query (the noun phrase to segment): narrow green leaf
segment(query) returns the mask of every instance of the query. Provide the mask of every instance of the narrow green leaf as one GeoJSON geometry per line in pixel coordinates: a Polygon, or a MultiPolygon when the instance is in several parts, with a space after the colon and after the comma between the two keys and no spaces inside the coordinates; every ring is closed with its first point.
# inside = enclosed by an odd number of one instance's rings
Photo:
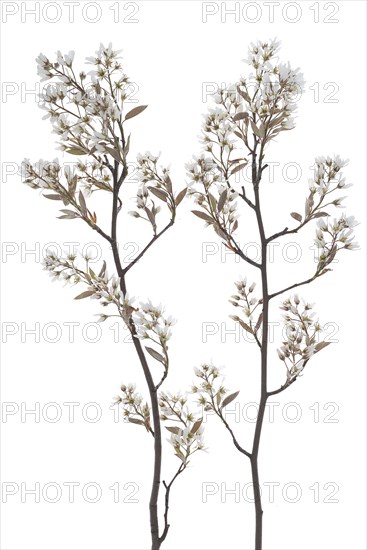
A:
{"type": "Polygon", "coordinates": [[[74,155],[86,155],[87,153],[83,150],[79,148],[75,147],[71,147],[71,148],[66,149],[66,153],[67,152],[74,155]]]}

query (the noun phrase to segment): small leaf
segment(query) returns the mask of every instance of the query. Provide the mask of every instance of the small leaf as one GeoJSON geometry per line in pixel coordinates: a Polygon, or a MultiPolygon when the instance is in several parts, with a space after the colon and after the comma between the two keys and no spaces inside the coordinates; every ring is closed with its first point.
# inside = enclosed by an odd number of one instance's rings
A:
{"type": "Polygon", "coordinates": [[[251,334],[253,334],[253,331],[251,327],[242,320],[240,318],[239,322],[242,328],[251,334]]]}
{"type": "Polygon", "coordinates": [[[232,394],[231,394],[224,399],[222,405],[221,410],[233,401],[238,396],[240,392],[238,391],[232,394]]]}
{"type": "Polygon", "coordinates": [[[60,212],[64,212],[63,213],[74,218],[78,218],[80,217],[79,214],[74,211],[66,209],[61,209],[60,212]]]}
{"type": "Polygon", "coordinates": [[[95,292],[93,291],[85,291],[74,298],[74,300],[77,300],[86,298],[91,296],[95,294],[95,292]]]}
{"type": "Polygon", "coordinates": [[[243,91],[239,86],[237,86],[237,90],[240,95],[249,103],[251,103],[251,99],[247,92],[243,91]]]}
{"type": "Polygon", "coordinates": [[[230,174],[231,176],[240,171],[244,168],[245,168],[248,163],[246,162],[244,163],[242,163],[233,169],[230,174]]]}
{"type": "Polygon", "coordinates": [[[148,218],[154,229],[156,228],[155,216],[152,211],[148,208],[146,208],[144,209],[148,217],[148,218]]]}
{"type": "Polygon", "coordinates": [[[195,434],[199,429],[203,422],[203,418],[202,418],[198,420],[193,424],[193,425],[190,431],[190,433],[195,434]]]}
{"type": "Polygon", "coordinates": [[[186,462],[186,458],[185,457],[181,451],[177,450],[175,454],[175,456],[176,456],[184,463],[186,462]]]}
{"type": "Polygon", "coordinates": [[[296,219],[297,221],[302,222],[302,215],[301,215],[296,212],[291,212],[291,214],[290,214],[292,218],[296,219]]]}
{"type": "Polygon", "coordinates": [[[107,153],[111,155],[114,159],[115,160],[120,163],[121,162],[121,158],[118,151],[115,149],[105,146],[105,151],[106,149],[107,153]]]}
{"type": "Polygon", "coordinates": [[[44,197],[49,199],[52,200],[62,200],[62,197],[58,196],[60,195],[55,194],[51,194],[49,195],[43,194],[44,197]]]}
{"type": "Polygon", "coordinates": [[[74,175],[68,183],[69,192],[73,197],[75,194],[75,193],[78,181],[78,176],[76,175],[74,175]]]}
{"type": "Polygon", "coordinates": [[[221,194],[219,198],[218,204],[217,208],[219,213],[222,211],[226,201],[228,193],[226,189],[221,193],[221,194]]]}
{"type": "Polygon", "coordinates": [[[221,402],[222,398],[222,396],[220,392],[218,391],[216,395],[216,402],[217,406],[219,406],[221,402]]]}
{"type": "Polygon", "coordinates": [[[331,344],[331,342],[328,342],[325,341],[321,342],[317,344],[316,344],[315,348],[316,352],[317,352],[331,344]]]}
{"type": "Polygon", "coordinates": [[[129,135],[126,142],[124,150],[124,152],[125,158],[128,154],[130,149],[130,142],[131,134],[129,134],[129,135]]]}
{"type": "Polygon", "coordinates": [[[198,217],[206,221],[211,224],[213,223],[213,219],[207,214],[203,212],[195,210],[193,210],[192,213],[196,215],[198,217]]]}
{"type": "Polygon", "coordinates": [[[172,182],[170,177],[168,173],[166,173],[165,178],[166,185],[168,193],[172,194],[173,190],[172,186],[172,182]]]}
{"type": "Polygon", "coordinates": [[[226,241],[228,241],[229,238],[227,234],[223,230],[219,224],[213,224],[214,231],[216,232],[219,237],[226,241]]]}
{"type": "Polygon", "coordinates": [[[83,216],[87,217],[87,211],[86,202],[82,191],[79,191],[79,204],[80,204],[83,216]]]}
{"type": "Polygon", "coordinates": [[[253,121],[254,120],[250,119],[251,129],[252,127],[253,132],[256,136],[260,138],[261,136],[259,130],[256,125],[253,121]]]}
{"type": "Polygon", "coordinates": [[[58,216],[57,219],[75,219],[79,217],[80,216],[78,216],[74,214],[72,215],[66,215],[58,216]]]}
{"type": "Polygon", "coordinates": [[[106,261],[103,261],[103,264],[98,276],[101,277],[103,277],[106,271],[106,267],[107,267],[106,261]]]}
{"type": "Polygon", "coordinates": [[[149,186],[148,188],[151,193],[152,193],[161,200],[165,202],[167,202],[167,198],[168,196],[166,192],[164,190],[158,189],[154,187],[149,186]]]}
{"type": "Polygon", "coordinates": [[[163,356],[158,352],[152,348],[148,347],[145,347],[146,350],[153,358],[162,363],[165,364],[165,360],[163,356]]]}
{"type": "Polygon", "coordinates": [[[67,152],[74,155],[86,155],[87,153],[83,150],[79,148],[75,147],[71,147],[71,148],[66,149],[66,153],[67,152]]]}
{"type": "Polygon", "coordinates": [[[256,333],[259,329],[262,323],[263,313],[261,313],[257,321],[254,331],[256,333]]]}
{"type": "Polygon", "coordinates": [[[128,120],[138,115],[145,110],[148,106],[149,105],[141,105],[143,106],[138,106],[134,108],[127,113],[125,117],[125,120],[128,120]]]}
{"type": "Polygon", "coordinates": [[[327,258],[327,263],[331,263],[335,257],[337,250],[338,250],[337,245],[334,245],[331,250],[330,253],[327,258]]]}
{"type": "Polygon", "coordinates": [[[131,423],[140,425],[144,425],[144,422],[142,420],[134,418],[130,418],[129,416],[128,421],[131,423]]]}
{"type": "Polygon", "coordinates": [[[166,429],[170,432],[176,435],[178,435],[180,432],[181,431],[179,427],[175,426],[169,427],[171,426],[167,427],[166,425],[166,429]]]}
{"type": "Polygon", "coordinates": [[[245,119],[248,119],[249,116],[247,112],[239,112],[233,116],[233,121],[237,121],[245,119]]]}
{"type": "Polygon", "coordinates": [[[318,218],[327,216],[331,215],[326,212],[318,212],[313,215],[313,218],[318,218]]]}
{"type": "Polygon", "coordinates": [[[187,188],[186,187],[180,191],[177,195],[175,199],[175,203],[177,207],[182,201],[185,197],[187,192],[187,188]]]}

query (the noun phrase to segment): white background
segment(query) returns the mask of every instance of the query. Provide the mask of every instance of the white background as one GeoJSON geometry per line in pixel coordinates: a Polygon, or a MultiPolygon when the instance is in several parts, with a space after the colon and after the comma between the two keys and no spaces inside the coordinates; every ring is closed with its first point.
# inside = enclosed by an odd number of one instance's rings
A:
{"type": "MultiPolygon", "coordinates": [[[[79,251],[89,242],[98,242],[111,266],[111,256],[100,240],[78,221],[57,221],[57,206],[21,184],[19,176],[8,174],[24,157],[54,159],[55,138],[37,105],[33,91],[37,80],[35,58],[41,51],[52,59],[56,51],[76,50],[75,65],[82,68],[85,56],[92,55],[102,41],[123,49],[125,72],[140,86],[135,98],[150,107],[130,124],[132,135],[131,161],[138,151],[162,152],[162,163],[170,164],[177,191],[185,185],[184,165],[199,149],[198,138],[202,115],[207,109],[204,86],[233,82],[247,69],[243,62],[250,40],[278,37],[283,43],[281,59],[302,68],[307,82],[305,95],[300,100],[296,130],[282,134],[268,150],[267,160],[276,164],[272,183],[264,179],[262,195],[268,235],[291,223],[289,211],[302,209],[314,156],[334,153],[350,159],[344,175],[355,185],[348,190],[347,211],[362,222],[356,231],[361,251],[341,253],[332,273],[303,288],[300,294],[316,304],[316,310],[335,343],[311,360],[303,377],[283,394],[274,397],[274,420],[267,415],[260,451],[261,483],[276,483],[274,502],[269,502],[269,489],[263,485],[264,549],[362,550],[365,546],[365,385],[364,328],[365,187],[365,2],[280,2],[270,21],[268,3],[239,3],[240,20],[224,12],[236,3],[211,3],[210,9],[217,12],[202,22],[202,2],[137,2],[136,23],[124,21],[135,8],[121,3],[118,21],[114,22],[113,2],[88,3],[76,2],[74,23],[69,21],[69,9],[65,2],[38,2],[39,21],[25,11],[34,7],[34,2],[2,2],[2,137],[3,141],[2,230],[3,248],[2,267],[3,343],[2,393],[3,407],[15,414],[2,416],[2,482],[18,484],[19,491],[2,504],[2,549],[145,549],[149,547],[148,503],[152,468],[152,440],[141,428],[115,421],[109,405],[121,382],[135,382],[144,394],[144,383],[139,365],[120,325],[120,342],[115,344],[111,321],[101,325],[100,341],[92,344],[95,332],[85,327],[101,309],[95,301],[72,302],[78,291],[52,282],[40,267],[40,254],[25,254],[29,249],[44,250],[51,241],[65,250],[67,242],[79,242],[79,251]],[[98,503],[85,502],[81,491],[88,482],[100,485],[102,496],[98,503]],[[55,495],[51,488],[45,499],[41,489],[48,483],[58,484],[63,491],[58,503],[46,502],[55,495]],[[21,482],[28,489],[39,483],[41,488],[40,503],[30,494],[21,502],[21,482]],[[31,415],[21,416],[21,409],[34,407],[37,402],[41,412],[39,422],[31,415]],[[97,402],[103,415],[97,423],[89,421],[96,409],[83,406],[97,402]],[[76,482],[75,502],[70,504],[66,482],[76,482]],[[56,423],[49,420],[57,410],[44,405],[57,402],[62,417],[56,423]],[[25,331],[37,323],[41,334],[39,342],[25,331]],[[74,422],[70,422],[67,402],[77,403],[74,422]],[[120,483],[120,503],[115,503],[111,485],[120,483]],[[68,324],[77,323],[74,342],[70,343],[68,324]],[[337,485],[336,502],[323,502],[337,485]],[[127,500],[135,486],[127,483],[137,484],[136,504],[127,500]],[[310,486],[321,488],[317,504],[310,486]],[[295,486],[300,492],[298,502],[288,502],[295,497],[295,486]],[[12,326],[17,333],[5,337],[12,326]]],[[[228,315],[235,312],[227,301],[240,274],[259,282],[255,270],[229,256],[221,256],[218,238],[191,214],[188,200],[179,213],[176,225],[128,275],[130,294],[165,304],[167,311],[178,319],[170,349],[172,369],[165,388],[185,391],[193,381],[193,366],[208,360],[225,367],[227,388],[242,391],[229,419],[240,441],[249,448],[254,424],[249,421],[255,410],[247,405],[259,398],[259,358],[255,345],[224,331],[235,328],[228,315]],[[219,251],[203,260],[203,243],[215,243],[219,251]],[[203,322],[219,331],[203,340],[203,322]]],[[[164,547],[168,549],[253,549],[254,527],[253,503],[226,493],[230,489],[242,490],[251,480],[249,462],[233,448],[228,432],[212,417],[205,423],[208,452],[197,455],[173,489],[170,516],[171,528],[164,547]],[[204,484],[210,482],[217,493],[203,499],[204,484]]],[[[279,241],[269,273],[271,292],[314,273],[313,227],[297,238],[301,252],[299,261],[291,261],[296,248],[283,248],[288,241],[279,241]]],[[[139,222],[130,218],[120,233],[120,245],[145,242],[149,237],[139,222]]],[[[282,337],[278,325],[270,351],[270,384],[273,389],[283,382],[283,372],[275,351],[282,337]]],[[[257,239],[251,227],[251,212],[243,210],[238,237],[242,247],[257,239]]],[[[179,465],[167,443],[162,477],[167,480],[179,465]]],[[[129,203],[137,183],[127,184],[124,198],[129,203]]],[[[281,321],[276,298],[271,313],[273,322],[281,321]]],[[[107,220],[108,205],[96,205],[102,219],[107,220]]],[[[58,152],[60,161],[72,161],[58,152]]]]}

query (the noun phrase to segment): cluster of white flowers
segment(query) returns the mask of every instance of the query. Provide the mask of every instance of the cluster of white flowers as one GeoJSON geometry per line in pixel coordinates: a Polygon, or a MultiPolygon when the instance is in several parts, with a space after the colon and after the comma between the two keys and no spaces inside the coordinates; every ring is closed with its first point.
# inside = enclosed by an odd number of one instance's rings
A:
{"type": "Polygon", "coordinates": [[[257,334],[262,322],[262,313],[258,314],[255,320],[254,315],[257,308],[263,303],[262,299],[258,299],[252,295],[256,285],[256,282],[248,286],[246,277],[235,283],[237,291],[237,294],[232,295],[229,301],[233,306],[241,308],[241,310],[245,316],[245,321],[237,315],[230,315],[230,318],[239,323],[242,328],[256,337],[258,344],[260,343],[257,338],[257,334]]]}
{"type": "Polygon", "coordinates": [[[255,288],[256,284],[255,282],[248,286],[247,284],[247,280],[245,277],[236,282],[235,284],[238,294],[232,295],[229,301],[233,306],[242,308],[243,311],[246,317],[249,321],[253,321],[253,314],[255,310],[262,301],[258,299],[251,295],[255,288]]]}
{"type": "Polygon", "coordinates": [[[37,163],[32,164],[29,159],[24,159],[21,164],[21,175],[24,183],[34,189],[42,189],[59,190],[60,181],[59,180],[61,169],[58,158],[56,158],[51,162],[40,159],[37,163]]]}
{"type": "Polygon", "coordinates": [[[53,63],[42,54],[37,58],[38,68],[38,73],[43,81],[53,79],[53,83],[45,89],[41,96],[40,107],[48,112],[44,118],[50,118],[55,132],[60,137],[60,148],[74,154],[85,154],[94,152],[98,154],[109,153],[109,149],[114,150],[116,156],[116,128],[123,123],[123,108],[127,95],[128,77],[124,73],[119,59],[118,52],[113,50],[111,44],[107,48],[101,44],[96,56],[87,58],[88,62],[96,66],[95,70],[90,71],[88,75],[82,71],[77,77],[73,68],[74,52],[64,55],[57,53],[57,61],[53,63]]]}
{"type": "Polygon", "coordinates": [[[206,411],[213,410],[218,410],[222,403],[222,399],[228,391],[221,382],[218,387],[216,387],[218,377],[219,379],[221,369],[211,364],[205,363],[200,366],[200,368],[195,367],[194,370],[196,376],[200,379],[200,384],[192,386],[192,392],[200,394],[198,402],[206,411]]]}
{"type": "Polygon", "coordinates": [[[123,409],[123,413],[128,422],[145,426],[146,430],[151,432],[151,412],[148,403],[143,402],[143,398],[140,393],[136,392],[136,386],[131,384],[127,385],[122,384],[120,389],[122,394],[114,397],[114,405],[121,405],[123,409]]]}
{"type": "MultiPolygon", "coordinates": [[[[340,158],[338,154],[333,158],[320,156],[315,159],[314,178],[309,180],[309,185],[310,189],[313,193],[317,193],[322,197],[338,189],[345,189],[351,186],[353,184],[346,184],[345,180],[342,176],[341,168],[347,165],[348,161],[340,158]]],[[[346,197],[344,197],[337,199],[332,203],[336,206],[340,206],[340,202],[346,197]]]]}
{"type": "MultiPolygon", "coordinates": [[[[97,275],[90,266],[90,260],[89,256],[82,256],[87,268],[82,268],[76,264],[76,255],[66,255],[62,258],[53,252],[47,254],[43,262],[44,268],[54,280],[58,279],[73,284],[83,283],[87,285],[86,289],[74,299],[89,298],[99,300],[102,306],[114,305],[117,309],[118,314],[135,337],[143,340],[147,340],[159,346],[162,354],[150,347],[146,347],[146,351],[156,360],[163,364],[166,374],[169,366],[168,349],[168,342],[172,335],[171,328],[177,321],[170,316],[165,316],[163,305],[155,306],[150,301],[136,305],[134,298],[122,293],[119,278],[113,275],[109,278],[105,261],[100,271],[97,275]]],[[[99,314],[99,322],[103,322],[113,315],[99,314]]]]}
{"type": "Polygon", "coordinates": [[[150,300],[146,303],[141,302],[139,305],[139,309],[133,314],[133,320],[136,326],[137,332],[136,336],[140,339],[145,340],[149,340],[158,345],[164,350],[167,351],[167,343],[172,335],[171,328],[177,321],[171,316],[166,317],[164,314],[164,309],[162,305],[154,306],[150,300]]]}
{"type": "Polygon", "coordinates": [[[203,155],[199,157],[194,157],[192,161],[185,164],[186,171],[189,178],[189,184],[190,186],[198,183],[203,185],[205,188],[209,190],[213,183],[221,182],[222,178],[219,172],[215,169],[215,165],[212,160],[208,158],[203,155]]]}
{"type": "Polygon", "coordinates": [[[221,183],[223,178],[219,170],[207,159],[203,155],[199,158],[195,158],[193,162],[186,164],[186,168],[190,181],[188,189],[188,194],[194,198],[195,202],[202,209],[192,211],[196,216],[204,220],[208,226],[211,225],[217,234],[226,241],[230,242],[232,235],[238,227],[238,206],[237,201],[238,193],[231,188],[221,183]]]}
{"type": "Polygon", "coordinates": [[[284,317],[286,333],[286,339],[277,351],[280,360],[284,362],[287,374],[287,383],[292,382],[303,370],[311,357],[325,347],[331,342],[320,341],[321,327],[319,321],[314,319],[315,313],[311,311],[314,305],[303,301],[301,306],[301,301],[297,294],[293,296],[283,301],[280,307],[285,312],[284,317]]]}
{"type": "Polygon", "coordinates": [[[143,154],[139,153],[137,156],[137,162],[138,166],[137,175],[140,181],[144,183],[151,181],[155,181],[160,180],[157,169],[157,163],[159,159],[160,155],[155,156],[151,152],[147,151],[143,154]]]}
{"type": "Polygon", "coordinates": [[[111,183],[111,174],[104,164],[94,159],[92,161],[87,163],[81,161],[77,162],[72,174],[71,173],[71,169],[67,166],[63,169],[68,182],[71,176],[75,177],[77,169],[79,171],[78,178],[85,197],[87,197],[99,190],[102,190],[112,192],[113,190],[111,183]]]}
{"type": "Polygon", "coordinates": [[[161,392],[159,396],[160,416],[162,420],[172,419],[174,421],[181,422],[185,419],[193,423],[194,419],[193,414],[189,412],[187,405],[187,397],[180,392],[175,394],[168,392],[161,392]]]}
{"type": "MultiPolygon", "coordinates": [[[[215,108],[210,108],[208,114],[204,115],[203,132],[202,142],[205,146],[205,150],[211,152],[214,145],[218,145],[221,147],[222,157],[224,153],[228,157],[234,148],[235,141],[233,133],[235,129],[233,123],[224,109],[219,106],[215,108]]],[[[227,101],[228,95],[223,96],[223,101],[227,101]]]]}
{"type": "MultiPolygon", "coordinates": [[[[101,305],[105,307],[113,304],[117,308],[118,314],[124,321],[128,328],[130,328],[131,315],[136,309],[133,304],[135,298],[129,298],[128,293],[124,296],[120,288],[120,279],[113,275],[109,276],[106,270],[106,264],[104,261],[100,273],[96,274],[90,266],[90,259],[86,254],[81,258],[84,262],[86,266],[83,270],[81,266],[76,264],[77,256],[72,254],[66,255],[62,257],[52,252],[47,254],[43,262],[44,270],[48,271],[53,280],[62,280],[68,283],[74,284],[83,283],[87,285],[86,289],[74,299],[80,299],[89,298],[99,300],[101,305]]],[[[99,314],[99,323],[114,315],[99,314]]]]}
{"type": "Polygon", "coordinates": [[[181,460],[183,465],[187,466],[189,457],[199,450],[204,450],[203,434],[204,430],[202,425],[203,419],[196,419],[193,414],[189,412],[187,405],[187,398],[180,394],[173,395],[169,393],[162,392],[159,397],[159,404],[161,412],[161,419],[179,423],[175,426],[167,426],[166,428],[171,434],[169,441],[175,450],[175,454],[181,460]]]}
{"type": "Polygon", "coordinates": [[[129,214],[137,218],[146,219],[152,226],[155,233],[156,231],[156,214],[161,211],[161,207],[155,205],[154,200],[157,198],[166,204],[170,213],[174,216],[176,207],[181,201],[186,193],[186,188],[175,197],[173,191],[172,183],[170,175],[170,167],[157,167],[159,156],[154,156],[149,151],[143,155],[138,153],[137,160],[138,166],[137,175],[141,185],[137,193],[136,200],[137,208],[145,212],[146,217],[138,211],[130,211],[129,214]]]}
{"type": "Polygon", "coordinates": [[[351,250],[355,250],[359,248],[358,244],[353,242],[355,237],[353,233],[353,229],[358,223],[354,216],[347,217],[344,213],[340,218],[332,221],[326,221],[323,219],[319,219],[317,223],[316,238],[315,243],[319,250],[319,261],[317,269],[317,273],[325,272],[325,268],[333,261],[337,252],[342,249],[351,250]]]}
{"type": "Polygon", "coordinates": [[[294,127],[292,115],[296,108],[295,97],[303,92],[304,86],[303,76],[299,69],[293,70],[289,64],[277,63],[277,54],[281,43],[274,40],[266,43],[260,41],[250,45],[247,63],[255,69],[255,74],[251,74],[248,79],[240,79],[239,91],[245,100],[245,109],[258,116],[263,120],[270,122],[269,118],[273,118],[271,128],[277,132],[282,129],[290,129],[294,127]]]}
{"type": "Polygon", "coordinates": [[[90,226],[96,226],[97,218],[96,214],[89,211],[86,204],[85,198],[89,196],[96,191],[101,190],[112,192],[112,188],[110,182],[111,178],[109,173],[103,164],[96,159],[89,163],[78,162],[73,166],[66,165],[63,170],[65,179],[64,185],[61,180],[62,170],[57,158],[52,162],[48,162],[41,160],[32,165],[28,158],[21,163],[21,171],[23,182],[32,188],[40,190],[45,198],[58,201],[62,201],[64,205],[71,205],[75,210],[65,209],[59,210],[62,214],[58,219],[70,219],[83,218],[90,226]],[[46,194],[45,191],[52,191],[52,194],[46,194]]]}

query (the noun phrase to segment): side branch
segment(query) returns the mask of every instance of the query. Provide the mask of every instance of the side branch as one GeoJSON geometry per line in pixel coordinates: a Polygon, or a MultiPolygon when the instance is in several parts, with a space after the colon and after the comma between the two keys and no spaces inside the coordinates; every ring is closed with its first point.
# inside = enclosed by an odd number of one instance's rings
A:
{"type": "Polygon", "coordinates": [[[276,233],[266,239],[266,242],[267,244],[277,238],[281,236],[293,234],[297,233],[307,222],[305,219],[305,222],[302,223],[297,227],[291,230],[290,231],[288,227],[285,227],[283,230],[276,233]]]}
{"type": "Polygon", "coordinates": [[[281,387],[276,390],[270,391],[272,392],[267,392],[267,397],[269,397],[278,394],[282,392],[286,389],[292,384],[296,381],[296,378],[292,378],[294,379],[287,380],[281,387]]]}
{"type": "Polygon", "coordinates": [[[239,246],[232,236],[227,233],[227,235],[230,239],[230,240],[233,245],[231,247],[234,252],[239,255],[241,259],[242,259],[251,265],[258,268],[259,269],[261,269],[261,265],[250,258],[245,254],[244,253],[239,246]]]}
{"type": "Polygon", "coordinates": [[[173,226],[174,222],[174,218],[171,218],[170,222],[158,233],[155,235],[153,237],[145,247],[138,255],[127,267],[123,269],[123,274],[125,274],[140,260],[147,250],[151,247],[153,243],[159,239],[169,228],[173,226]]]}
{"type": "Polygon", "coordinates": [[[186,469],[186,465],[182,462],[179,468],[168,485],[164,480],[163,484],[166,490],[165,495],[165,501],[164,524],[164,529],[162,534],[159,538],[159,542],[162,543],[166,539],[170,526],[168,522],[169,501],[171,488],[174,482],[181,473],[186,469]]]}
{"type": "Polygon", "coordinates": [[[227,422],[224,418],[221,412],[219,412],[218,416],[220,417],[224,424],[226,428],[229,432],[231,435],[234,445],[237,449],[240,452],[246,456],[250,459],[251,459],[252,455],[241,446],[238,442],[235,436],[233,431],[227,422]]]}
{"type": "Polygon", "coordinates": [[[276,292],[269,295],[269,299],[271,299],[285,292],[297,287],[310,283],[320,276],[322,274],[318,273],[317,273],[312,277],[299,283],[294,284],[287,287],[281,290],[276,292]]]}

